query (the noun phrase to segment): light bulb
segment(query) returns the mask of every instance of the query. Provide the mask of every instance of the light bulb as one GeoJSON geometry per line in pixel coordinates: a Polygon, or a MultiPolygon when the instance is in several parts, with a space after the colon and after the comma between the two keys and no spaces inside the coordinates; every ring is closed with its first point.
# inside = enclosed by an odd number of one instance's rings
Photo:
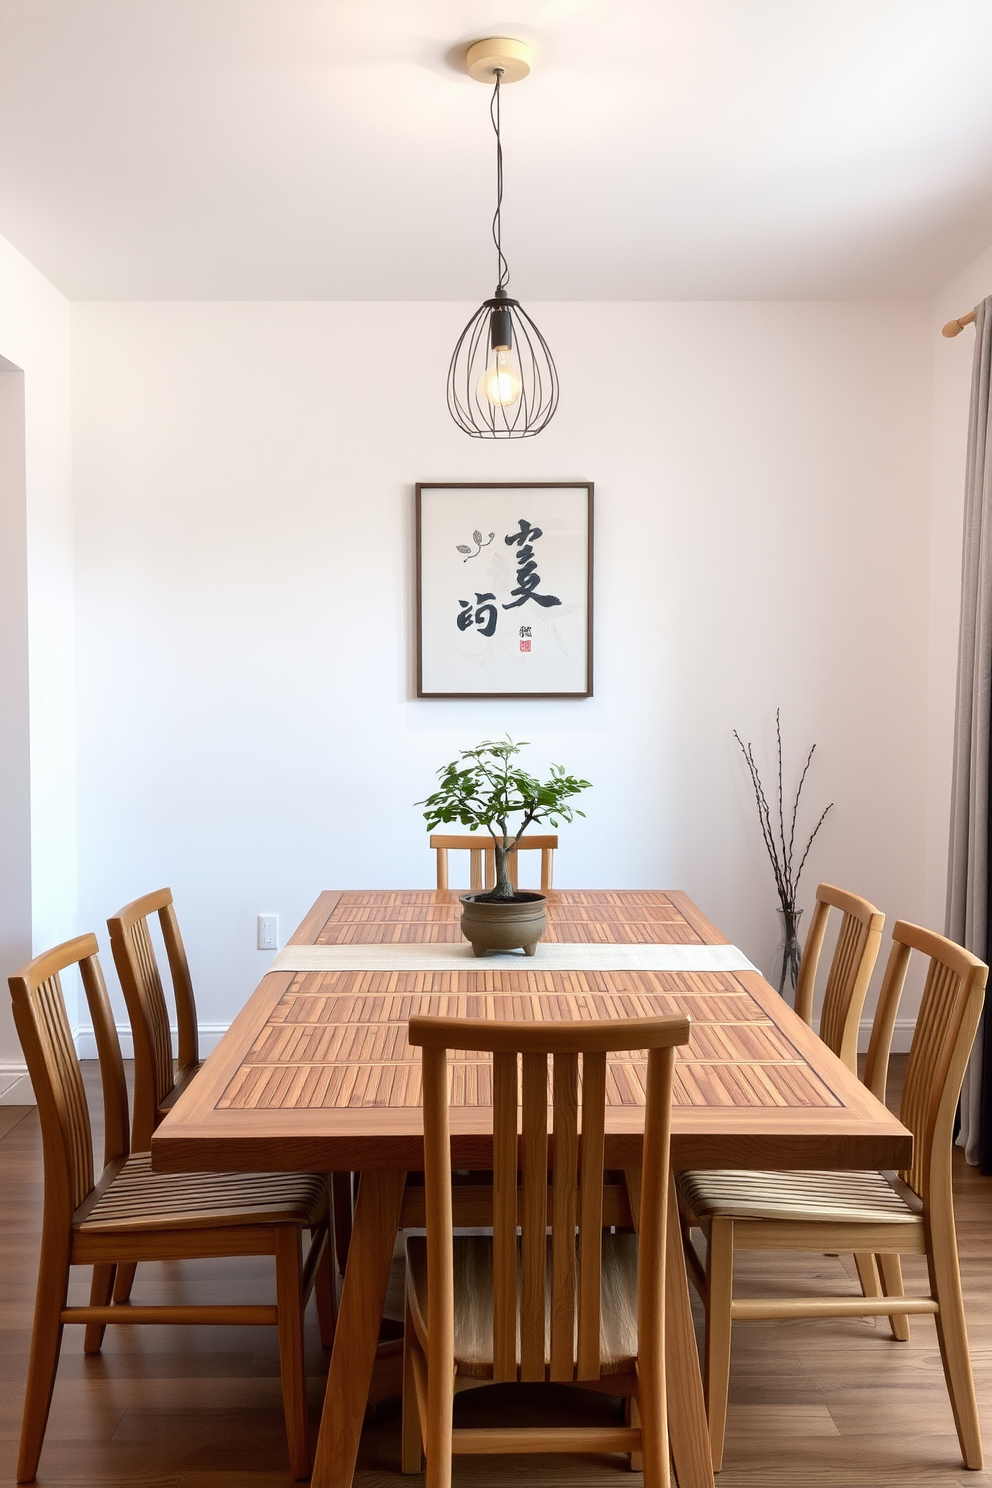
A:
{"type": "Polygon", "coordinates": [[[487,366],[479,381],[478,392],[480,399],[484,399],[494,406],[511,406],[519,400],[522,392],[522,379],[515,353],[508,346],[497,346],[491,350],[487,366]]]}

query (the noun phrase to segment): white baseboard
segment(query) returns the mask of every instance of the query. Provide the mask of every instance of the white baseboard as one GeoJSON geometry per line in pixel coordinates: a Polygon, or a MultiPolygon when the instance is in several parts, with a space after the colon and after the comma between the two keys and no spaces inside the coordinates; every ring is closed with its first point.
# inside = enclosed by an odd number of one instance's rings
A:
{"type": "MultiPolygon", "coordinates": [[[[203,1058],[212,1051],[231,1025],[227,1023],[205,1024],[201,1023],[198,1028],[200,1053],[203,1058]]],[[[95,1037],[92,1028],[78,1028],[74,1034],[74,1041],[78,1057],[82,1059],[94,1059],[98,1058],[95,1037]]],[[[126,1024],[117,1024],[117,1032],[124,1059],[133,1058],[133,1042],[130,1026],[126,1024]]],[[[171,1030],[173,1047],[177,1047],[178,1031],[174,1026],[171,1030]]]]}
{"type": "Polygon", "coordinates": [[[0,1105],[35,1105],[35,1100],[26,1064],[18,1062],[0,1062],[0,1105]]]}

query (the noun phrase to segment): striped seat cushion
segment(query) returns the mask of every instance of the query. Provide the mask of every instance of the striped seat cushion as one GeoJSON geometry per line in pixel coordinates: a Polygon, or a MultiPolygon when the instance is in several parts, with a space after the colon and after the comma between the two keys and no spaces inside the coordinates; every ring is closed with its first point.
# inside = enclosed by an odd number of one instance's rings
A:
{"type": "Polygon", "coordinates": [[[738,1219],[860,1223],[917,1223],[918,1216],[883,1173],[872,1171],[797,1171],[701,1170],[679,1173],[677,1180],[681,1195],[696,1218],[723,1217],[738,1219]]]}
{"type": "Polygon", "coordinates": [[[322,1174],[272,1173],[152,1173],[150,1153],[133,1154],[77,1228],[81,1231],[221,1225],[242,1225],[252,1223],[282,1223],[313,1224],[320,1216],[325,1203],[326,1180],[322,1174]]]}

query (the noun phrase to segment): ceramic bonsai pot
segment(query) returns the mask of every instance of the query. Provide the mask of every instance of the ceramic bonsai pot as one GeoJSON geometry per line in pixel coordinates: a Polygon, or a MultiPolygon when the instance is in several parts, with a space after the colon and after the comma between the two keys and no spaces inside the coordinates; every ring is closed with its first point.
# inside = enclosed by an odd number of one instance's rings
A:
{"type": "Polygon", "coordinates": [[[537,943],[546,930],[546,895],[538,892],[518,891],[512,900],[486,902],[486,895],[475,893],[459,896],[463,907],[461,923],[462,934],[472,944],[475,956],[482,956],[490,952],[504,952],[522,948],[529,957],[535,954],[537,943]]]}

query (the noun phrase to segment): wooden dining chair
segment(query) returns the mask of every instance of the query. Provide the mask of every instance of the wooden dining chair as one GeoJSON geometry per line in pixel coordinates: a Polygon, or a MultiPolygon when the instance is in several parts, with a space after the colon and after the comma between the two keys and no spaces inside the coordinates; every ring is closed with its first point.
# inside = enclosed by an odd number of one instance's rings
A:
{"type": "MultiPolygon", "coordinates": [[[[962,1298],[952,1199],[951,1166],[953,1124],[963,1076],[981,1014],[988,969],[977,957],[935,933],[900,920],[896,925],[874,1025],[866,1075],[874,1093],[884,1098],[884,1082],[896,1013],[914,949],[930,959],[908,1063],[899,1119],[914,1135],[913,1165],[897,1175],[872,1172],[695,1171],[677,1176],[683,1214],[708,1240],[704,1270],[691,1248],[686,1257],[704,1300],[706,1317],[704,1378],[714,1469],[722,1464],[733,1322],[748,1319],[934,1315],[946,1382],[965,1467],[981,1468],[982,1452],[962,1298]],[[852,1252],[877,1256],[882,1276],[877,1296],[738,1298],[733,1297],[734,1253],[740,1250],[852,1252]],[[927,1256],[930,1295],[905,1296],[899,1257],[904,1253],[927,1256]]],[[[894,1334],[908,1339],[908,1328],[894,1334]]]]}
{"type": "MultiPolygon", "coordinates": [[[[197,1015],[192,983],[170,888],[164,888],[145,895],[122,908],[107,921],[111,946],[131,1025],[135,1062],[131,1144],[134,1150],[148,1150],[154,1130],[200,1069],[197,1015]],[[168,961],[176,1011],[179,1060],[174,1060],[169,1011],[148,924],[150,917],[157,912],[168,961]]],[[[332,1174],[336,1261],[343,1271],[350,1239],[352,1204],[351,1173],[332,1174]]],[[[117,1269],[114,1302],[127,1301],[134,1281],[135,1266],[120,1264],[117,1269]]]]}
{"type": "Polygon", "coordinates": [[[132,1030],[135,1069],[134,1076],[132,1147],[138,1151],[147,1151],[156,1126],[200,1068],[197,1015],[189,968],[170,889],[164,888],[147,894],[124,907],[107,920],[115,966],[122,988],[132,1030]],[[175,1002],[178,1039],[178,1069],[174,1054],[169,1011],[148,924],[149,917],[157,913],[165,946],[175,1002]]]}
{"type": "Polygon", "coordinates": [[[819,1024],[819,1036],[843,1061],[852,1072],[857,1073],[857,1050],[860,1021],[869,984],[880,949],[885,916],[864,898],[834,886],[820,883],[816,890],[814,913],[803,952],[796,985],[795,1010],[807,1024],[812,1025],[814,986],[831,908],[839,910],[842,916],[837,939],[826,982],[819,1024]]]}
{"type": "MultiPolygon", "coordinates": [[[[491,839],[472,834],[458,835],[431,834],[429,846],[436,851],[437,890],[449,889],[448,854],[449,850],[467,850],[470,854],[470,891],[480,891],[495,887],[495,852],[491,839]]],[[[541,892],[549,892],[552,887],[554,853],[558,846],[558,834],[524,836],[508,856],[507,869],[512,886],[518,889],[518,853],[526,851],[541,851],[541,892]]]]}
{"type": "MultiPolygon", "coordinates": [[[[824,991],[818,1030],[819,1037],[856,1075],[861,1018],[868,989],[880,949],[885,916],[867,900],[838,887],[822,883],[817,886],[814,911],[797,979],[795,1010],[812,1027],[814,987],[831,908],[841,911],[841,921],[824,991]]],[[[854,1260],[864,1296],[883,1296],[879,1266],[899,1266],[898,1256],[886,1261],[868,1254],[855,1254],[854,1260]]],[[[894,1315],[889,1319],[894,1338],[909,1339],[908,1317],[894,1315]]]]}
{"type": "Polygon", "coordinates": [[[675,1046],[688,1042],[689,1019],[673,1017],[564,1024],[414,1017],[409,1021],[409,1043],[422,1048],[426,1238],[408,1238],[402,1442],[402,1471],[420,1472],[422,1448],[427,1454],[427,1488],[449,1488],[454,1453],[623,1452],[642,1454],[645,1488],[666,1488],[670,1481],[664,1369],[663,1310],[671,1103],[675,1046]],[[447,1050],[492,1052],[493,1236],[453,1236],[447,1050]],[[517,1380],[565,1382],[634,1400],[641,1424],[611,1427],[452,1429],[453,1393],[459,1389],[517,1380]],[[603,1195],[607,1053],[648,1049],[640,1211],[637,1233],[604,1232],[603,1195]],[[518,1061],[522,1054],[522,1134],[518,1143],[518,1061]],[[549,1151],[549,1088],[553,1107],[553,1133],[549,1151]],[[579,1136],[579,1056],[582,1062],[579,1136]]]}
{"type": "Polygon", "coordinates": [[[278,1330],[282,1391],[291,1469],[295,1479],[305,1479],[309,1469],[303,1311],[315,1287],[323,1341],[329,1344],[333,1330],[333,1288],[330,1262],[327,1183],[321,1175],[286,1173],[153,1173],[149,1154],[130,1151],[128,1105],[121,1052],[93,935],[82,935],[34,959],[9,979],[14,1017],[38,1104],[44,1151],[44,1206],[40,1266],[17,1477],[20,1483],[34,1480],[44,1439],[65,1323],[85,1324],[84,1352],[99,1352],[107,1323],[274,1325],[278,1330]],[[124,1305],[111,1303],[116,1266],[141,1260],[199,1259],[235,1255],[272,1255],[275,1259],[275,1305],[124,1305]],[[104,1169],[96,1180],[89,1110],[62,993],[60,973],[78,965],[93,1022],[102,1079],[105,1123],[104,1169]],[[89,1306],[66,1305],[72,1265],[93,1266],[89,1306]],[[313,1232],[304,1264],[302,1246],[303,1229],[313,1232]]]}
{"type": "MultiPolygon", "coordinates": [[[[115,966],[124,996],[132,1034],[134,1065],[131,1147],[136,1151],[148,1151],[153,1131],[200,1069],[197,1016],[191,977],[170,889],[164,888],[145,895],[125,906],[107,921],[115,966]],[[148,922],[157,913],[167,956],[175,1006],[178,1041],[178,1063],[174,1056],[169,1010],[148,922]]],[[[133,1263],[122,1263],[117,1266],[113,1301],[120,1303],[128,1301],[137,1269],[133,1263]]]]}

